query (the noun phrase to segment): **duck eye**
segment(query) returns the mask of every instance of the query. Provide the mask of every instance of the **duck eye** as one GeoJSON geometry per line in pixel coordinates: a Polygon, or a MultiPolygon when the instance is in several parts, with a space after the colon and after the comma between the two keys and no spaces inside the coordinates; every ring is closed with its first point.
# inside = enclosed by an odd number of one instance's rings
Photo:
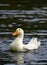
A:
{"type": "Polygon", "coordinates": [[[20,29],[19,30],[20,32],[20,29]]]}

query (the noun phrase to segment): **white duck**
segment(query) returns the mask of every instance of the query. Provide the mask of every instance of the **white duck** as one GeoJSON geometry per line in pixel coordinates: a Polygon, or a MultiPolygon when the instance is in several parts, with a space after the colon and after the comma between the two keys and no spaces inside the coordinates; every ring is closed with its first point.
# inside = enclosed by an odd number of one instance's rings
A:
{"type": "Polygon", "coordinates": [[[17,28],[15,32],[13,34],[14,36],[17,35],[17,37],[10,45],[10,49],[14,51],[21,52],[23,52],[34,49],[37,49],[40,45],[41,44],[40,41],[37,40],[37,38],[32,38],[29,43],[25,45],[26,44],[23,44],[24,33],[23,29],[19,28],[17,28]]]}

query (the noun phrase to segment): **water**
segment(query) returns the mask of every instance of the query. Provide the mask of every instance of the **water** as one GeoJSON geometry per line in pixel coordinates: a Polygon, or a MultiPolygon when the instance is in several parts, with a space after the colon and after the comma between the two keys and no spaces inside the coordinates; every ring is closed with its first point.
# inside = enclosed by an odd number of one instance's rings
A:
{"type": "Polygon", "coordinates": [[[16,1],[18,0],[14,1],[15,0],[10,1],[6,0],[8,1],[4,0],[6,1],[0,1],[0,65],[19,65],[17,64],[22,65],[47,65],[47,2],[45,1],[39,1],[41,0],[37,1],[38,0],[34,1],[29,1],[31,0],[27,1],[29,0],[21,1],[22,0],[16,1]],[[9,46],[11,42],[16,38],[12,36],[12,34],[15,30],[17,28],[19,28],[17,27],[23,28],[25,32],[25,36],[23,41],[25,44],[29,42],[29,40],[33,37],[37,37],[41,42],[41,43],[40,47],[36,50],[31,52],[23,53],[18,53],[12,52],[9,50],[9,46]]]}

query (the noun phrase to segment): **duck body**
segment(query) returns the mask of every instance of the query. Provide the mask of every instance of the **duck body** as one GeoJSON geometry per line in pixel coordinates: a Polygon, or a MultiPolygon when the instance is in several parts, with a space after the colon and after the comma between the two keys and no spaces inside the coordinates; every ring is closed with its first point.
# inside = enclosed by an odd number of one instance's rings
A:
{"type": "Polygon", "coordinates": [[[10,48],[12,51],[19,52],[25,52],[29,50],[36,49],[40,46],[41,42],[40,44],[40,41],[37,41],[37,38],[32,38],[29,42],[29,43],[25,45],[26,44],[23,44],[24,32],[21,28],[20,28],[16,29],[16,30],[13,34],[14,36],[17,35],[17,38],[10,44],[10,48]]]}
{"type": "Polygon", "coordinates": [[[12,51],[23,52],[23,44],[21,39],[20,38],[16,38],[10,45],[10,48],[12,51]],[[18,40],[18,41],[17,42],[17,40],[18,40]],[[21,42],[21,43],[20,44],[20,42],[21,42]]]}

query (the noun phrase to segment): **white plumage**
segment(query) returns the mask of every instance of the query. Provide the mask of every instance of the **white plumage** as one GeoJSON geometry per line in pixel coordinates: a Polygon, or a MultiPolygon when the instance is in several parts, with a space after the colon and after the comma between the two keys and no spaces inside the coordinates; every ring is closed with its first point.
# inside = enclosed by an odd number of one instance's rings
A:
{"type": "Polygon", "coordinates": [[[32,49],[36,49],[40,46],[41,42],[36,40],[38,39],[36,38],[32,38],[30,41],[25,47],[26,48],[30,50],[32,49]]]}
{"type": "Polygon", "coordinates": [[[19,28],[17,29],[16,30],[13,34],[13,35],[17,35],[17,37],[10,45],[10,49],[14,51],[20,52],[24,52],[29,50],[36,49],[40,46],[41,42],[36,39],[38,38],[33,38],[27,43],[29,44],[24,45],[26,44],[23,44],[24,33],[23,29],[19,28]]]}

